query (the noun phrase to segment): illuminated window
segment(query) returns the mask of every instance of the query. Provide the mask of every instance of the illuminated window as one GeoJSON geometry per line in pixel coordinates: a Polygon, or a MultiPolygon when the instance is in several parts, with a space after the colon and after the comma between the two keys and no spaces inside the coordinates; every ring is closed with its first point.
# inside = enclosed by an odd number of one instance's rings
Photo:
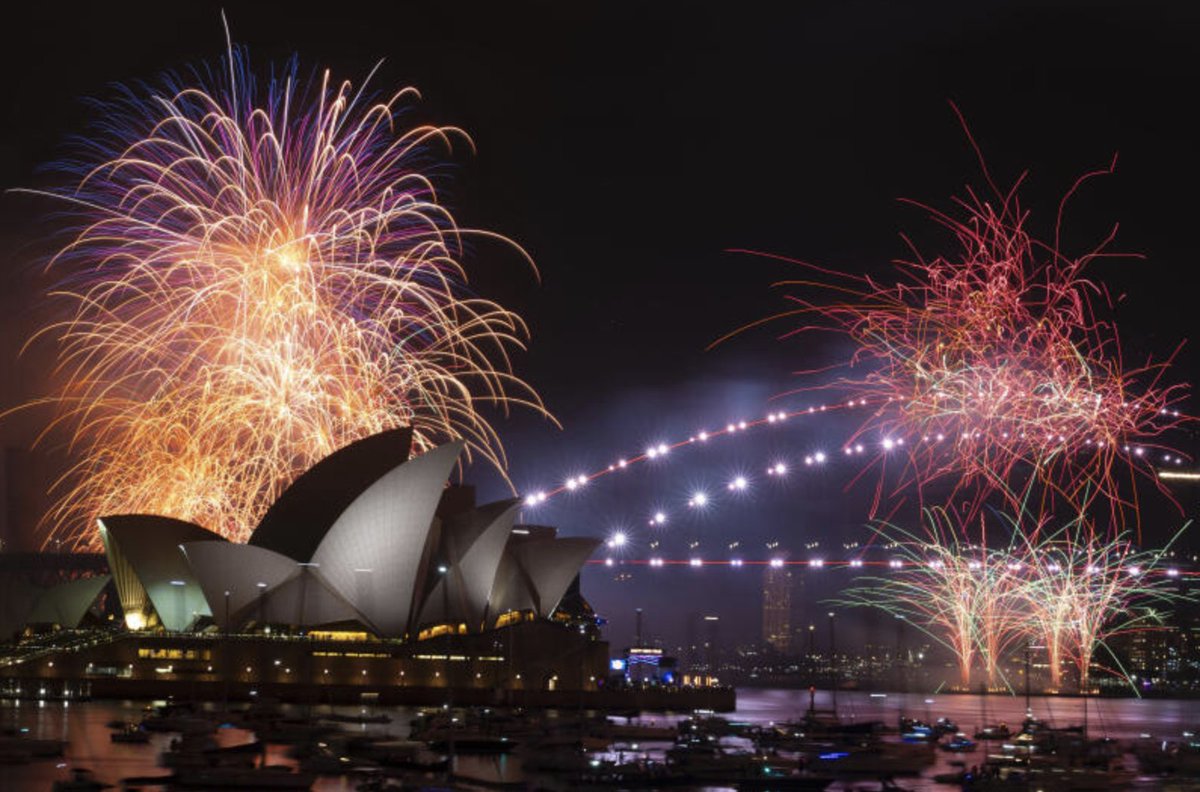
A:
{"type": "Polygon", "coordinates": [[[497,618],[495,625],[497,628],[507,626],[507,625],[523,621],[531,621],[533,618],[533,613],[530,611],[508,611],[497,618]]]}
{"type": "Polygon", "coordinates": [[[420,631],[418,635],[418,641],[422,641],[437,637],[455,633],[462,635],[467,634],[467,626],[464,622],[457,625],[441,624],[430,627],[420,631]]]}
{"type": "Polygon", "coordinates": [[[362,631],[320,630],[308,632],[309,637],[315,640],[344,641],[365,641],[369,640],[368,632],[362,631]]]}

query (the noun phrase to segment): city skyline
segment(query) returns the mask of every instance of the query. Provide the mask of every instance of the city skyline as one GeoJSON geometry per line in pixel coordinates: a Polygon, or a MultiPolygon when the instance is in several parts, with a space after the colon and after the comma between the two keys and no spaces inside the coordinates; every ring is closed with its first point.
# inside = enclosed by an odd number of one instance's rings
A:
{"type": "MultiPolygon", "coordinates": [[[[938,24],[961,31],[946,47],[981,53],[952,71],[940,36],[912,20],[879,18],[848,42],[821,42],[820,31],[844,28],[846,11],[797,14],[791,29],[811,47],[761,48],[762,28],[745,21],[727,38],[711,14],[611,14],[596,25],[584,14],[561,13],[571,44],[538,44],[522,18],[479,17],[406,53],[356,21],[343,24],[366,44],[325,43],[311,21],[295,19],[285,41],[265,35],[275,15],[250,9],[228,12],[232,35],[264,65],[297,51],[305,64],[331,64],[339,74],[362,75],[382,56],[388,81],[416,85],[425,95],[419,113],[467,128],[479,150],[460,163],[450,201],[464,222],[501,231],[532,251],[543,282],[514,283],[496,266],[483,267],[471,281],[478,293],[513,306],[531,321],[532,345],[514,364],[565,426],[561,432],[531,416],[497,417],[519,495],[561,485],[563,474],[597,471],[624,455],[736,420],[758,420],[777,409],[800,413],[813,398],[771,399],[798,384],[790,372],[821,363],[830,352],[776,340],[767,329],[705,351],[709,342],[779,307],[768,284],[793,272],[786,266],[724,251],[746,246],[876,275],[904,247],[894,236],[921,225],[893,200],[902,196],[935,203],[982,178],[965,135],[945,101],[957,102],[993,169],[1006,183],[1030,166],[1027,202],[1043,227],[1075,177],[1120,155],[1116,175],[1081,192],[1068,229],[1086,241],[1120,220],[1122,248],[1147,253],[1147,261],[1102,264],[1131,359],[1167,354],[1189,334],[1186,290],[1173,288],[1187,251],[1185,178],[1162,176],[1194,169],[1176,97],[1195,71],[1170,44],[1184,31],[1128,9],[1106,9],[1088,18],[1086,35],[1074,31],[1070,8],[1051,8],[1029,43],[1040,65],[1000,66],[1008,29],[1024,24],[1017,11],[945,10],[938,24]],[[527,54],[504,51],[482,85],[479,59],[446,70],[446,44],[457,51],[495,26],[516,42],[531,38],[527,54]],[[663,196],[639,223],[613,231],[611,221],[639,197],[640,178],[663,196]],[[766,144],[724,154],[749,109],[766,144]],[[626,32],[634,57],[613,62],[603,56],[612,33],[626,32]],[[709,178],[713,193],[757,197],[717,210],[698,195],[709,178]],[[1036,132],[1004,108],[1018,99],[1045,122],[1036,132]],[[1162,45],[1107,48],[1129,28],[1162,45]],[[646,123],[646,141],[608,130],[646,123]],[[804,101],[773,103],[791,87],[804,101]],[[560,68],[559,76],[537,73],[542,61],[560,68]],[[660,218],[664,232],[648,231],[649,217],[660,218]],[[715,154],[720,168],[696,168],[715,154]],[[656,90],[674,98],[659,108],[656,90]]],[[[849,468],[806,475],[805,456],[839,453],[852,422],[842,414],[814,429],[800,414],[791,423],[723,438],[721,450],[683,449],[644,464],[635,480],[606,480],[522,514],[525,521],[553,523],[572,535],[626,536],[628,543],[614,560],[655,558],[654,541],[671,543],[671,558],[772,558],[771,543],[804,558],[847,558],[871,537],[864,524],[870,485],[845,489],[849,468]],[[696,518],[685,505],[701,490],[714,499],[707,519],[696,518]],[[744,497],[723,488],[739,474],[753,478],[744,497]],[[766,471],[781,458],[790,466],[786,484],[766,471]],[[657,528],[648,524],[660,510],[670,519],[657,528]]],[[[61,41],[89,52],[96,72],[82,77],[53,66],[12,91],[29,124],[17,131],[4,164],[5,187],[38,186],[68,137],[86,126],[87,112],[75,99],[106,94],[107,85],[221,58],[224,43],[216,6],[198,6],[182,31],[163,32],[149,19],[134,19],[128,28],[81,16],[62,25],[61,41]],[[155,29],[152,47],[89,51],[93,23],[107,31],[102,40],[134,40],[155,29]]],[[[584,576],[619,645],[631,632],[634,606],[668,626],[677,622],[674,602],[654,597],[664,579],[682,599],[753,636],[761,591],[756,569],[607,569],[594,564],[584,576]]],[[[46,245],[36,219],[47,207],[11,193],[2,238],[22,253],[7,271],[9,308],[2,340],[11,357],[45,314],[37,300],[46,245]]],[[[31,397],[45,362],[36,349],[17,363],[4,391],[6,407],[31,397]]],[[[810,600],[823,602],[851,577],[845,570],[802,570],[810,600]]],[[[1146,523],[1163,538],[1188,516],[1161,502],[1146,502],[1146,523]]],[[[26,447],[36,423],[19,418],[4,424],[5,447],[26,447]]],[[[464,476],[490,498],[509,494],[495,476],[475,466],[464,476]]],[[[1195,354],[1186,346],[1177,361],[1181,380],[1194,380],[1195,354]]],[[[442,11],[425,10],[413,25],[436,32],[442,11]]],[[[1194,506],[1193,490],[1184,486],[1185,510],[1194,506]]]]}

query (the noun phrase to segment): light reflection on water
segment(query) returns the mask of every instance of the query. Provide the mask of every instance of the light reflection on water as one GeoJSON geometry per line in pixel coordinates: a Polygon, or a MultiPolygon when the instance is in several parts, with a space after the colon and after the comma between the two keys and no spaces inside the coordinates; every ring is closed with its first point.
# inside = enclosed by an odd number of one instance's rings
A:
{"type": "MultiPolygon", "coordinates": [[[[1030,705],[1034,715],[1055,727],[1083,724],[1086,703],[1089,735],[1117,739],[1132,739],[1144,734],[1166,738],[1177,738],[1182,730],[1200,727],[1200,702],[1192,700],[1142,699],[1109,699],[1032,696],[1030,705]]],[[[975,694],[874,694],[842,691],[837,694],[837,710],[843,719],[880,720],[894,727],[901,715],[923,719],[951,718],[966,732],[986,723],[1006,722],[1011,726],[1018,726],[1025,716],[1024,696],[982,696],[975,694]]],[[[763,689],[759,690],[739,690],[736,717],[756,723],[798,718],[809,706],[808,690],[763,689]]],[[[826,691],[817,691],[815,702],[817,709],[832,708],[832,696],[826,691]]]]}
{"type": "MultiPolygon", "coordinates": [[[[1141,699],[1109,699],[1032,696],[1029,703],[1033,715],[1057,728],[1087,723],[1089,736],[1131,741],[1146,734],[1159,739],[1178,739],[1183,731],[1200,728],[1200,702],[1191,700],[1141,699]]],[[[836,708],[843,719],[878,720],[896,728],[901,715],[933,722],[943,716],[955,722],[962,731],[972,735],[978,727],[1004,722],[1015,730],[1025,718],[1026,704],[1023,696],[897,693],[879,694],[838,691],[836,708]]],[[[739,690],[737,712],[730,717],[757,723],[796,719],[810,706],[809,690],[762,689],[758,690],[739,690]]],[[[949,762],[964,761],[968,767],[983,760],[982,750],[959,756],[938,751],[936,764],[924,774],[928,776],[955,770],[949,762]]],[[[936,784],[929,779],[899,779],[901,787],[922,791],[959,789],[955,786],[936,784]]],[[[828,691],[818,691],[815,696],[815,708],[831,709],[834,699],[828,691]]],[[[1138,779],[1137,789],[1157,789],[1162,785],[1153,779],[1138,779]]],[[[853,784],[833,785],[830,790],[857,788],[853,784]]],[[[1137,769],[1134,759],[1127,757],[1128,768],[1137,769]]],[[[878,784],[861,787],[876,790],[878,784]]]]}
{"type": "MultiPolygon", "coordinates": [[[[0,701],[0,729],[28,728],[33,737],[64,740],[69,744],[63,760],[39,760],[27,765],[0,765],[0,790],[45,789],[65,771],[55,768],[58,763],[92,769],[100,780],[114,784],[124,777],[167,775],[169,771],[156,765],[173,734],[153,734],[148,745],[111,743],[106,723],[112,719],[139,720],[146,702],[101,701],[82,703],[0,701]]],[[[947,716],[969,733],[986,723],[1005,722],[1015,727],[1025,715],[1024,697],[961,695],[888,694],[883,697],[857,692],[838,692],[837,707],[843,719],[880,720],[893,727],[901,715],[931,720],[947,716]]],[[[1146,734],[1163,739],[1177,738],[1182,731],[1200,728],[1200,702],[1179,700],[1091,699],[1086,702],[1089,734],[1127,740],[1146,734]]],[[[809,706],[808,690],[739,690],[737,711],[725,717],[762,724],[798,719],[809,706]]],[[[518,781],[522,778],[519,756],[460,756],[456,767],[461,774],[498,781],[518,781]]],[[[1057,727],[1084,723],[1084,699],[1033,697],[1033,714],[1057,727]]],[[[416,709],[404,707],[379,707],[371,712],[387,712],[394,721],[385,725],[344,726],[344,731],[405,737],[416,709]]],[[[216,735],[223,746],[253,741],[253,733],[224,727],[216,735]]],[[[346,792],[355,788],[345,777],[320,777],[313,789],[346,792]]],[[[270,745],[267,763],[295,764],[285,756],[286,746],[270,745]]],[[[917,779],[904,779],[900,785],[915,790],[952,789],[917,779]]],[[[677,720],[682,715],[647,714],[638,720],[650,724],[677,720]]],[[[829,709],[833,699],[826,691],[816,693],[815,707],[829,709]]],[[[317,712],[359,713],[360,707],[322,707],[317,712]]],[[[953,756],[940,753],[937,767],[930,774],[948,769],[953,756]]],[[[979,761],[980,753],[963,757],[969,764],[979,761]]]]}

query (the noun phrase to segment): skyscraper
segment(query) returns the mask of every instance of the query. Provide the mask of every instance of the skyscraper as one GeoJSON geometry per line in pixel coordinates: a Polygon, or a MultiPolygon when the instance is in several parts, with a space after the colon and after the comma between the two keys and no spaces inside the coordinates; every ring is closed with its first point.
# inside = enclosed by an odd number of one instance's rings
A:
{"type": "Polygon", "coordinates": [[[763,591],[763,641],[778,651],[785,654],[791,650],[791,599],[793,583],[792,571],[786,567],[772,564],[764,568],[763,591]]]}
{"type": "Polygon", "coordinates": [[[715,615],[705,615],[704,620],[705,627],[704,648],[704,664],[709,674],[715,675],[719,670],[722,652],[722,646],[720,642],[720,617],[715,615]]]}

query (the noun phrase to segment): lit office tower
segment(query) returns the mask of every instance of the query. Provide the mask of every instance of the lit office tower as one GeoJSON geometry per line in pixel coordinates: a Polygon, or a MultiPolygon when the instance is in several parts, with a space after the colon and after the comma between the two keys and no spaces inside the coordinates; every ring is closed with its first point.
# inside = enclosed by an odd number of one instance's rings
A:
{"type": "Polygon", "coordinates": [[[720,639],[720,617],[715,615],[705,615],[704,620],[705,626],[704,649],[704,662],[709,674],[716,674],[720,665],[722,650],[720,639]]]}
{"type": "Polygon", "coordinates": [[[763,641],[785,655],[791,648],[791,599],[793,583],[792,573],[789,568],[772,564],[764,569],[763,590],[763,641]]]}

